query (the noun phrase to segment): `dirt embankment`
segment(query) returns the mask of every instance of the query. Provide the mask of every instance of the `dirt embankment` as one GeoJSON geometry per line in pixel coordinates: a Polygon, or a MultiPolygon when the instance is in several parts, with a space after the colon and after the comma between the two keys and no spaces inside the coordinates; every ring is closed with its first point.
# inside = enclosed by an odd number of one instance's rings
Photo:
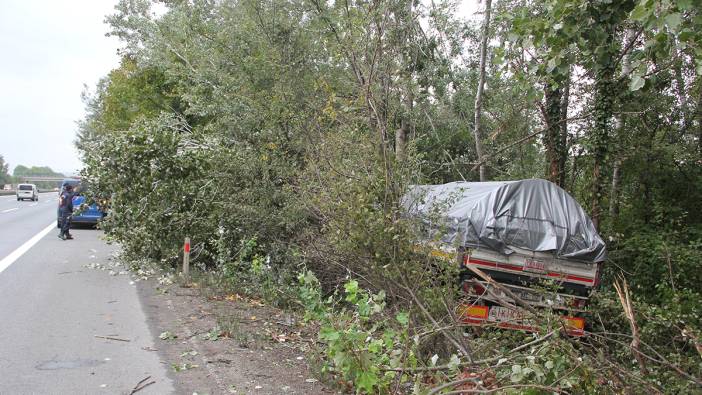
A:
{"type": "Polygon", "coordinates": [[[310,359],[310,344],[316,340],[316,330],[304,325],[292,314],[266,305],[259,300],[247,298],[237,294],[218,295],[203,291],[197,285],[187,288],[174,284],[165,285],[152,278],[138,282],[138,288],[151,330],[156,338],[157,349],[145,351],[157,352],[170,373],[179,394],[330,394],[337,393],[320,382],[310,365],[316,363],[310,359]]]}

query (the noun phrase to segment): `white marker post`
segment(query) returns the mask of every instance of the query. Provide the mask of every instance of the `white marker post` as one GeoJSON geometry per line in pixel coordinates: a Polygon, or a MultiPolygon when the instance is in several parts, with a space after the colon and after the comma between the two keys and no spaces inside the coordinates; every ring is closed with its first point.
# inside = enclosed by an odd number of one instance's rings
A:
{"type": "Polygon", "coordinates": [[[186,237],[184,242],[183,255],[183,274],[186,279],[190,278],[189,277],[189,262],[191,245],[190,244],[190,238],[186,237]]]}

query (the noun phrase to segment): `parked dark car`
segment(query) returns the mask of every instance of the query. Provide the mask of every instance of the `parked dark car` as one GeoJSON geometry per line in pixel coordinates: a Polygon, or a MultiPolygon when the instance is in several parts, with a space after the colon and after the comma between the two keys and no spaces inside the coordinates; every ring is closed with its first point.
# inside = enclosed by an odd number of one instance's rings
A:
{"type": "MultiPolygon", "coordinates": [[[[90,198],[88,185],[77,178],[69,178],[62,181],[59,193],[63,191],[66,185],[72,185],[75,194],[72,201],[74,209],[74,213],[72,217],[72,224],[90,224],[94,225],[107,215],[103,204],[99,205],[96,200],[88,204],[90,198]]],[[[58,208],[57,209],[57,226],[60,227],[61,221],[58,208]]]]}

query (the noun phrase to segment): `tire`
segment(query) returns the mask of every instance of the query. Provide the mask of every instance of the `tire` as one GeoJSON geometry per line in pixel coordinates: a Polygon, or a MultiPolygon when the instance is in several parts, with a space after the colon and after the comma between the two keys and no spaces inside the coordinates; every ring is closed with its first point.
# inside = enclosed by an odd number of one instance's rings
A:
{"type": "Polygon", "coordinates": [[[61,229],[59,228],[61,228],[61,224],[60,220],[57,220],[57,228],[61,229]]]}

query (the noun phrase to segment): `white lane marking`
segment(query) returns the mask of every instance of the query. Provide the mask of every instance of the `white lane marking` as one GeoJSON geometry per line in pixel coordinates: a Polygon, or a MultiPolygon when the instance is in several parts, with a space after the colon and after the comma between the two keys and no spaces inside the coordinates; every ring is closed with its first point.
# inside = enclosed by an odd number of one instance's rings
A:
{"type": "Polygon", "coordinates": [[[33,203],[29,205],[29,207],[33,207],[37,205],[39,203],[33,203]]]}
{"type": "Polygon", "coordinates": [[[1,213],[7,213],[13,211],[18,210],[20,209],[16,207],[16,208],[7,209],[0,212],[1,213]]]}
{"type": "Polygon", "coordinates": [[[1,273],[32,247],[48,233],[57,226],[53,220],[49,225],[15,250],[1,260],[0,261],[0,273],[1,273]]]}

